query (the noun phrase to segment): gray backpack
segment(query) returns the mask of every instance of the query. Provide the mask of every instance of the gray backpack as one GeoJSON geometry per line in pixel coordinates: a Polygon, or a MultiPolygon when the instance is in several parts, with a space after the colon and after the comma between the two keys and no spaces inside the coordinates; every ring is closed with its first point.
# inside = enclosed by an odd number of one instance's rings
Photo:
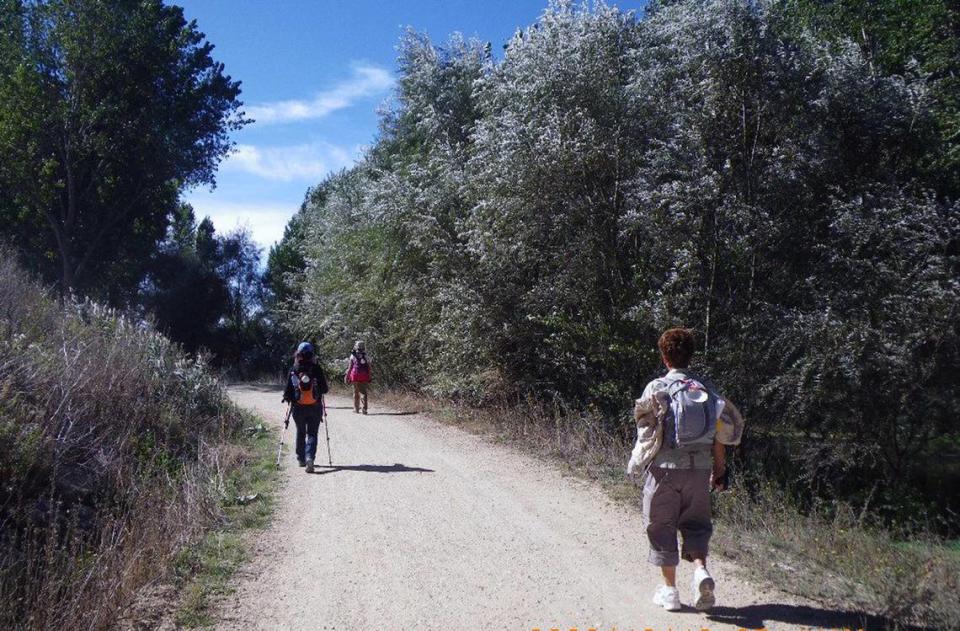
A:
{"type": "Polygon", "coordinates": [[[665,428],[665,442],[672,448],[679,448],[694,445],[712,444],[716,432],[717,412],[717,395],[698,380],[683,374],[664,377],[662,381],[666,386],[665,390],[670,397],[671,417],[665,428]]]}

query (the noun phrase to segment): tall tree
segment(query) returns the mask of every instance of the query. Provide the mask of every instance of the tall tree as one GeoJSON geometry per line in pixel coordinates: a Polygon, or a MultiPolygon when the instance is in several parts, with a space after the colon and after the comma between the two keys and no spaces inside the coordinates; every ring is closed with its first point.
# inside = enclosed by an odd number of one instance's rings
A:
{"type": "Polygon", "coordinates": [[[193,22],[186,22],[181,8],[153,0],[0,0],[0,156],[0,195],[1,231],[29,246],[27,262],[49,279],[57,281],[62,293],[73,291],[105,298],[114,303],[128,302],[177,205],[178,192],[185,186],[213,182],[216,166],[230,148],[229,132],[242,126],[240,87],[211,56],[213,47],[193,22]]]}
{"type": "Polygon", "coordinates": [[[210,219],[205,218],[195,226],[193,209],[184,203],[179,208],[164,240],[152,261],[140,289],[139,301],[146,312],[155,318],[158,329],[193,353],[202,349],[211,352],[217,365],[236,370],[261,368],[253,364],[263,360],[263,355],[255,348],[264,344],[262,316],[263,290],[259,250],[245,228],[222,235],[217,234],[210,219]]]}

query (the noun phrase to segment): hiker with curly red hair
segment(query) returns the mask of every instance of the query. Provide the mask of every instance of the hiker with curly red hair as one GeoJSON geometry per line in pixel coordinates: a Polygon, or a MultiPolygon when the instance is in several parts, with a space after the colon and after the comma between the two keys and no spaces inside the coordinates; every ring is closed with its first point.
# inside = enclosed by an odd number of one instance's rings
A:
{"type": "Polygon", "coordinates": [[[709,381],[696,375],[689,367],[697,346],[694,331],[682,328],[673,328],[664,332],[657,343],[667,374],[650,382],[635,406],[638,437],[628,468],[628,473],[646,472],[643,493],[643,518],[650,546],[648,561],[661,568],[664,582],[656,591],[653,601],[668,611],[681,610],[679,591],[676,586],[676,572],[680,558],[693,563],[692,604],[698,610],[709,610],[715,603],[715,581],[705,566],[712,529],[710,488],[725,489],[727,482],[725,445],[739,443],[743,422],[735,406],[721,396],[709,381]],[[677,531],[682,537],[682,549],[678,552],[677,531]]]}

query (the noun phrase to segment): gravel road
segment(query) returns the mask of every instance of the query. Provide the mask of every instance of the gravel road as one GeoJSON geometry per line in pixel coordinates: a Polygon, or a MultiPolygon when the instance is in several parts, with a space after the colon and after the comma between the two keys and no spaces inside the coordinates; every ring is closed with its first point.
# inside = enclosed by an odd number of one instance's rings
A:
{"type": "MultiPolygon", "coordinates": [[[[717,606],[709,617],[689,608],[677,613],[668,613],[649,602],[660,572],[645,562],[647,548],[639,511],[612,503],[596,485],[563,475],[556,466],[519,451],[416,415],[403,415],[372,405],[368,416],[355,415],[347,398],[328,397],[333,465],[307,475],[285,446],[282,488],[274,524],[256,540],[253,558],[239,573],[236,592],[222,602],[220,629],[511,629],[682,630],[756,628],[778,629],[825,628],[856,624],[790,598],[763,591],[743,581],[744,574],[726,562],[710,561],[717,583],[717,606]]],[[[270,425],[281,426],[284,412],[279,391],[246,385],[230,390],[235,402],[259,413],[270,425]]],[[[689,602],[690,565],[680,567],[681,600],[689,602]]],[[[317,463],[327,463],[322,426],[317,463]]],[[[286,444],[293,444],[293,423],[286,444]]]]}

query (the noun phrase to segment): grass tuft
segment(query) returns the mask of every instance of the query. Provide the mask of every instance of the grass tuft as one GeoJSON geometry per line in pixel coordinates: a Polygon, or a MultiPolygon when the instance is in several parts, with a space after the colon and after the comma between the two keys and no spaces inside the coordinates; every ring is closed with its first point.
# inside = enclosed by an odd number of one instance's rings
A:
{"type": "Polygon", "coordinates": [[[141,591],[158,581],[174,556],[219,518],[222,481],[234,458],[229,444],[240,423],[240,415],[203,359],[189,356],[142,321],[90,302],[57,301],[15,265],[12,258],[0,247],[0,481],[0,628],[30,630],[81,627],[92,630],[115,628],[135,604],[141,591]]]}
{"type": "Polygon", "coordinates": [[[245,412],[245,426],[255,430],[246,433],[233,445],[233,456],[221,486],[221,514],[216,527],[178,555],[174,563],[173,577],[177,591],[183,594],[175,614],[177,628],[201,628],[216,623],[213,613],[218,599],[233,592],[231,580],[239,566],[248,559],[250,535],[269,526],[275,506],[275,493],[279,479],[274,460],[275,432],[267,431],[258,418],[245,412]]]}

